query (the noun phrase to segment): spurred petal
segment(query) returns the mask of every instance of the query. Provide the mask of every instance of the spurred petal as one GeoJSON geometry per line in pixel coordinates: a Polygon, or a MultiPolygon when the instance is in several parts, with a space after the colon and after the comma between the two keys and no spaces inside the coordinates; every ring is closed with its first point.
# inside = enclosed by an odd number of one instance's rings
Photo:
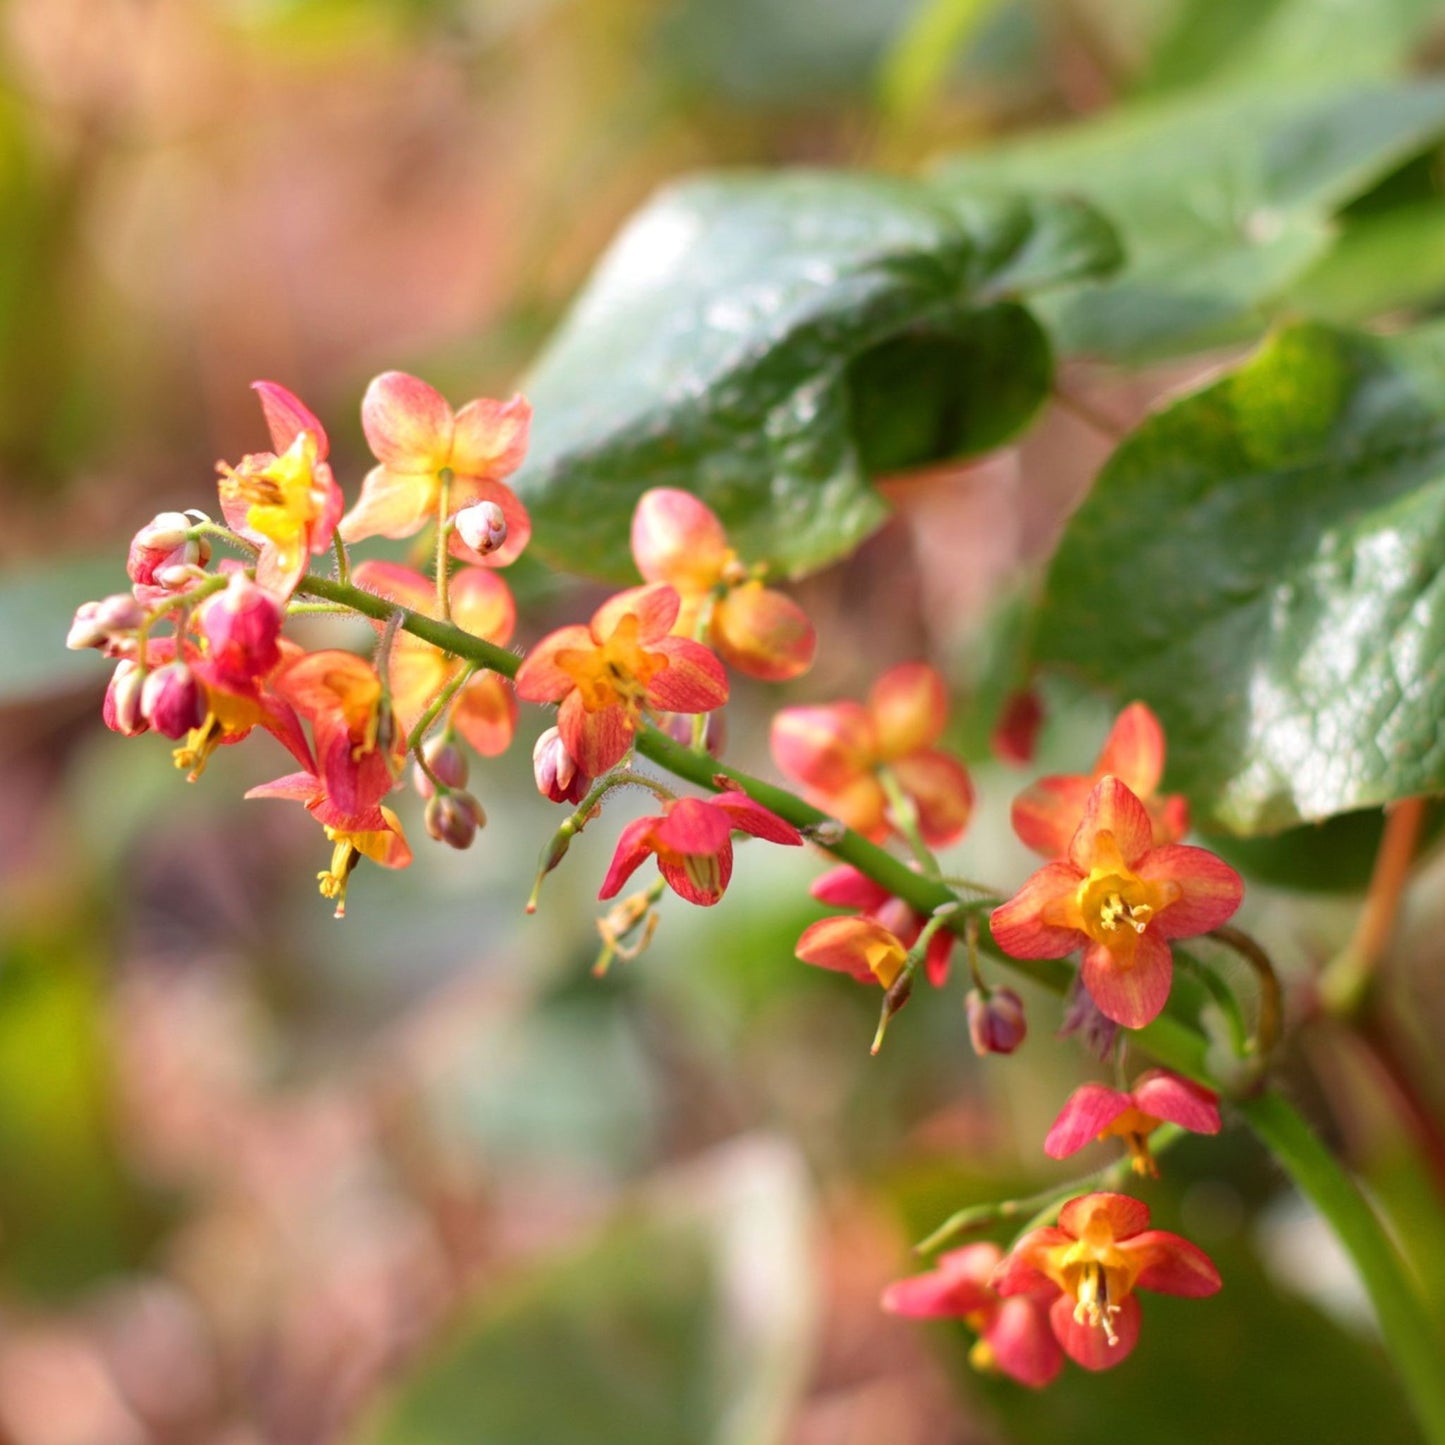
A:
{"type": "Polygon", "coordinates": [[[483,757],[499,756],[507,751],[515,732],[518,711],[515,696],[505,680],[496,674],[489,673],[467,682],[453,704],[451,712],[452,724],[474,750],[483,757]]]}
{"type": "Polygon", "coordinates": [[[409,866],[413,858],[412,852],[403,833],[400,822],[395,813],[384,807],[380,810],[386,826],[381,829],[353,835],[351,841],[362,855],[384,867],[397,869],[409,866]]]}
{"type": "Polygon", "coordinates": [[[510,641],[516,622],[516,608],[512,593],[505,581],[493,572],[475,566],[458,571],[450,580],[450,595],[452,618],[457,625],[470,633],[503,647],[510,641]]]}
{"type": "Polygon", "coordinates": [[[1013,802],[1011,817],[1015,833],[1028,848],[1047,857],[1058,858],[1065,856],[1082,820],[1093,783],[1091,779],[1082,775],[1042,777],[1017,796],[1013,802]]]}
{"type": "Polygon", "coordinates": [[[634,820],[625,826],[620,836],[608,871],[598,894],[600,901],[614,897],[640,865],[653,851],[653,832],[662,821],[660,817],[653,816],[634,820]]]}
{"type": "Polygon", "coordinates": [[[1134,1106],[1130,1095],[1091,1082],[1075,1090],[1064,1106],[1045,1139],[1044,1150],[1049,1157],[1057,1159],[1068,1157],[1095,1140],[1107,1126],[1134,1106]]]}
{"type": "Polygon", "coordinates": [[[1064,1351],[1075,1363],[1090,1371],[1100,1371],[1114,1367],[1126,1359],[1137,1343],[1141,1319],[1139,1303],[1133,1295],[1127,1295],[1111,1318],[1115,1339],[1111,1342],[1102,1326],[1074,1320],[1075,1301],[1063,1293],[1050,1308],[1050,1323],[1054,1334],[1064,1351]]]}
{"type": "Polygon", "coordinates": [[[558,711],[557,724],[562,740],[581,771],[591,777],[599,776],[620,761],[626,753],[634,735],[634,729],[624,709],[620,707],[608,707],[595,712],[586,711],[579,692],[573,691],[565,697],[558,711]]]}
{"type": "Polygon", "coordinates": [[[1059,1212],[1059,1228],[1075,1240],[1083,1236],[1091,1220],[1097,1213],[1104,1216],[1116,1241],[1125,1240],[1147,1229],[1150,1217],[1148,1207],[1131,1196],[1109,1191],[1098,1191],[1069,1200],[1059,1212]]]}
{"type": "Polygon", "coordinates": [[[400,471],[433,473],[450,464],[453,433],[453,418],[450,406],[433,388],[419,378],[397,371],[389,371],[372,379],[363,398],[361,412],[363,430],[372,453],[382,463],[400,471]]]}
{"type": "Polygon", "coordinates": [[[720,580],[729,555],[725,530],[716,515],[693,494],[674,488],[654,488],[643,494],[634,512],[631,527],[631,550],[639,571],[646,581],[669,583],[681,593],[704,593],[720,580]]]}
{"type": "Polygon", "coordinates": [[[1200,1134],[1214,1134],[1220,1132],[1221,1124],[1217,1095],[1202,1085],[1162,1069],[1153,1069],[1140,1076],[1131,1092],[1135,1106],[1140,1112],[1200,1134]]]}
{"type": "Polygon", "coordinates": [[[408,471],[383,465],[373,468],[365,477],[357,504],[340,520],[339,531],[344,541],[354,542],[374,536],[401,538],[413,536],[435,518],[440,489],[433,473],[408,471]]]}
{"type": "Polygon", "coordinates": [[[830,870],[814,881],[809,890],[812,898],[835,907],[849,908],[872,913],[892,897],[883,886],[850,865],[842,864],[830,870]]]}
{"type": "Polygon", "coordinates": [[[449,660],[437,649],[407,634],[400,634],[394,641],[390,655],[389,680],[395,712],[402,729],[409,733],[440,691],[455,674],[458,664],[449,660]]]}
{"type": "Polygon", "coordinates": [[[811,667],[816,651],[816,633],[808,617],[789,596],[751,581],[730,591],[714,605],[709,638],[726,662],[748,675],[766,681],[783,682],[800,676],[811,667]]]}
{"type": "Polygon", "coordinates": [[[1046,909],[1055,904],[1064,905],[1076,896],[1081,882],[1080,874],[1072,864],[1062,861],[1049,864],[1031,876],[1015,896],[993,911],[990,926],[995,942],[1006,953],[1019,958],[1061,958],[1087,941],[1087,935],[1078,929],[1048,925],[1043,921],[1046,909]]]}
{"type": "Polygon", "coordinates": [[[576,688],[576,679],[558,666],[555,659],[558,653],[566,651],[594,651],[597,645],[589,629],[581,624],[572,624],[550,633],[531,649],[514,678],[518,698],[534,703],[559,702],[576,688]]]}
{"type": "Polygon", "coordinates": [[[1116,719],[1095,764],[1094,776],[1115,775],[1142,800],[1155,792],[1162,777],[1165,753],[1165,739],[1162,727],[1153,711],[1144,703],[1136,701],[1124,708],[1116,719]]]}
{"type": "Polygon", "coordinates": [[[974,791],[968,771],[960,761],[944,753],[924,750],[899,759],[891,765],[898,782],[914,801],[920,832],[929,847],[944,847],[956,841],[966,829],[974,805],[974,791]]]}
{"type": "Polygon", "coordinates": [[[496,568],[508,566],[518,558],[529,542],[532,530],[529,513],[517,495],[505,483],[484,479],[471,479],[464,484],[454,481],[451,499],[451,513],[484,501],[490,501],[500,508],[507,526],[506,540],[491,552],[482,555],[468,545],[457,532],[452,532],[449,543],[450,554],[477,566],[496,568]]]}
{"type": "Polygon", "coordinates": [[[1125,1027],[1140,1028],[1153,1020],[1162,1010],[1167,1001],[1172,981],[1172,953],[1168,943],[1152,928],[1138,936],[1132,963],[1124,966],[1103,945],[1091,943],[1083,954],[1081,974],[1083,982],[1102,1014],[1125,1027]]]}
{"type": "Polygon", "coordinates": [[[1137,1287],[1177,1296],[1194,1298],[1211,1296],[1221,1288],[1222,1282],[1218,1269],[1207,1254],[1189,1241],[1167,1231],[1150,1230],[1141,1233],[1126,1243],[1125,1249],[1133,1258],[1146,1260],[1136,1279],[1137,1287]]]}
{"type": "Polygon", "coordinates": [[[1081,873],[1087,874],[1095,864],[1100,834],[1109,833],[1125,865],[1133,869],[1152,847],[1152,825],[1144,805],[1123,782],[1112,776],[1105,776],[1093,787],[1086,802],[1084,815],[1070,844],[1069,857],[1081,873]]]}
{"type": "Polygon", "coordinates": [[[872,722],[866,709],[853,701],[826,705],[786,707],[774,716],[770,736],[771,750],[775,763],[783,773],[810,787],[832,793],[854,782],[874,762],[875,742],[872,722]]]}
{"type": "Polygon", "coordinates": [[[311,720],[332,718],[343,720],[347,727],[362,726],[381,698],[381,685],[372,662],[354,654],[337,649],[326,649],[302,655],[283,665],[273,677],[270,687],[311,720]]]}
{"type": "Polygon", "coordinates": [[[729,839],[716,853],[678,858],[665,852],[658,855],[659,871],[673,891],[685,900],[700,906],[711,906],[720,901],[730,880],[733,867],[733,849],[729,839]],[[707,866],[695,866],[700,858],[707,866]],[[690,867],[689,859],[694,860],[690,867]]]}
{"type": "Polygon", "coordinates": [[[524,458],[527,449],[532,412],[531,404],[519,393],[504,401],[483,398],[469,402],[455,414],[449,463],[464,490],[468,481],[500,482],[516,470],[524,458]]]}
{"type": "Polygon", "coordinates": [[[638,641],[650,647],[669,633],[677,617],[680,606],[679,593],[667,584],[650,584],[644,586],[627,589],[612,596],[597,609],[590,621],[591,630],[599,643],[611,636],[626,615],[634,615],[638,622],[638,641]]]}
{"type": "Polygon", "coordinates": [[[822,920],[809,926],[801,936],[795,950],[796,956],[804,962],[849,974],[860,981],[881,983],[887,988],[896,979],[906,958],[907,950],[896,936],[872,920],[852,917],[836,917],[822,920]]]}
{"type": "Polygon", "coordinates": [[[324,460],[328,454],[329,442],[325,431],[317,416],[287,388],[272,381],[260,380],[252,383],[252,388],[258,395],[275,450],[278,455],[287,451],[300,433],[309,432],[315,441],[317,461],[324,460]]]}
{"type": "Polygon", "coordinates": [[[887,797],[877,779],[870,773],[862,773],[834,791],[811,790],[818,805],[849,827],[874,842],[882,843],[891,833],[887,815],[887,797]]]}
{"type": "Polygon", "coordinates": [[[1207,849],[1185,845],[1171,844],[1153,850],[1137,864],[1137,876],[1150,882],[1173,881],[1181,888],[1180,896],[1160,912],[1151,929],[1165,938],[1184,938],[1208,932],[1224,923],[1234,914],[1242,898],[1244,886],[1240,874],[1207,849]]]}
{"type": "Polygon", "coordinates": [[[649,705],[659,710],[684,713],[710,712],[726,703],[728,696],[727,676],[722,664],[709,649],[691,640],[678,637],[663,637],[649,645],[649,651],[666,656],[668,665],[650,678],[646,694],[649,705]]]}
{"type": "Polygon", "coordinates": [[[666,817],[655,827],[654,834],[659,847],[681,854],[707,855],[719,852],[729,841],[732,824],[729,817],[709,801],[695,798],[684,798],[669,806],[666,817]]]}
{"type": "Polygon", "coordinates": [[[1063,1365],[1063,1352],[1052,1331],[1048,1313],[1036,1300],[1026,1297],[1014,1297],[1002,1302],[992,1320],[984,1329],[983,1337],[991,1348],[997,1368],[1004,1374],[1030,1388],[1039,1389],[1045,1387],[1057,1376],[1063,1365]]]}
{"type": "Polygon", "coordinates": [[[879,758],[891,761],[932,745],[941,734],[946,720],[948,701],[947,690],[937,670],[924,663],[905,663],[893,667],[879,677],[869,694],[868,709],[874,724],[879,758]]]}
{"type": "Polygon", "coordinates": [[[796,828],[744,793],[730,790],[717,795],[712,801],[712,807],[728,816],[732,828],[778,844],[796,846],[802,844],[803,838],[796,828]]]}

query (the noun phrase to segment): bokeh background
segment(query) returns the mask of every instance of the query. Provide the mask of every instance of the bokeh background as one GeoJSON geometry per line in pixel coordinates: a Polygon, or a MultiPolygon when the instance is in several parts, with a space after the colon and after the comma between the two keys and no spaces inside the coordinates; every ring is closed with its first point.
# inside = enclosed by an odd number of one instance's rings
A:
{"type": "MultiPolygon", "coordinates": [[[[917,1000],[870,1061],[877,996],[792,960],[819,860],[742,847],[730,895],[716,911],[669,908],[652,949],[594,981],[596,893],[625,804],[593,826],[524,918],[533,861],[558,816],[531,788],[531,714],[512,755],[476,777],[490,826],[464,855],[429,845],[410,809],[419,862],[407,874],[358,873],[344,924],[313,891],[325,847],[300,811],[240,798],[286,764],[265,738],[225,754],[188,788],[157,739],[122,740],[99,726],[103,664],[61,648],[74,605],[121,587],[127,538],[160,508],[214,505],[213,463],[263,445],[252,378],[284,381],[324,417],[350,494],[366,466],[356,407],[368,377],[390,366],[421,372],[455,400],[510,393],[611,235],[660,182],[702,166],[822,163],[910,170],[935,153],[1201,86],[1430,71],[1445,62],[1445,7],[1419,0],[10,0],[0,10],[0,1326],[0,1441],[7,1445],[694,1445],[957,1445],[988,1441],[1412,1441],[1357,1287],[1328,1239],[1240,1129],[1174,1151],[1155,1215],[1214,1253],[1228,1287],[1205,1304],[1150,1297],[1137,1357],[1107,1377],[1070,1372],[1044,1396],[970,1373],[962,1328],[912,1326],[877,1311],[880,1286],[912,1268],[907,1246],[958,1205],[1047,1184],[1037,1141],[1090,1060],[1054,1037],[1060,1005],[1030,992],[1032,1037],[1013,1060],[975,1060],[964,1029],[961,982],[917,1000]]],[[[987,758],[987,709],[1017,596],[1120,428],[1219,355],[1129,373],[1079,366],[1025,444],[972,466],[884,482],[898,515],[857,557],[801,587],[823,642],[817,670],[787,691],[741,690],[728,719],[735,761],[766,773],[766,713],[780,702],[854,695],[888,662],[923,655],[948,670],[960,701],[950,740],[980,766],[981,817],[950,863],[1008,886],[1028,867],[1004,820],[1020,775],[987,758]]],[[[1445,1307],[1440,1181],[1403,1142],[1400,1089],[1439,1128],[1437,937],[1427,877],[1412,905],[1393,994],[1414,1073],[1394,1078],[1316,1028],[1288,1064],[1300,1099],[1388,1202],[1437,1306],[1445,1307]]],[[[1248,919],[1299,970],[1348,933],[1355,900],[1258,891],[1248,919]]],[[[1109,713],[1054,684],[1040,768],[1087,767],[1109,713]]],[[[525,565],[513,571],[529,639],[591,607],[596,591],[525,565]]],[[[1437,203],[1439,156],[1428,155],[1375,189],[1437,203]]]]}

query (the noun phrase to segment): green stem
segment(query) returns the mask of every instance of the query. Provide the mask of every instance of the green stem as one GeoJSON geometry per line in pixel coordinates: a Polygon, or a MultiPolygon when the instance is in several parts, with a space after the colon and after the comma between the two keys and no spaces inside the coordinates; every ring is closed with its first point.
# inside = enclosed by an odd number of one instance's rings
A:
{"type": "Polygon", "coordinates": [[[917,810],[911,798],[906,794],[887,765],[877,768],[876,776],[887,800],[890,820],[913,854],[923,872],[930,877],[939,878],[941,870],[935,857],[924,841],[919,828],[917,810]]]}
{"type": "Polygon", "coordinates": [[[1277,1093],[1266,1093],[1236,1104],[1252,1129],[1288,1172],[1299,1189],[1322,1214],[1352,1259],[1374,1307],[1386,1349],[1394,1362],[1429,1445],[1445,1445],[1445,1341],[1417,1292],[1405,1264],[1359,1188],[1291,1105],[1277,1093]]]}
{"type": "Polygon", "coordinates": [[[350,565],[345,543],[337,530],[333,535],[333,548],[336,561],[337,581],[342,586],[350,586],[350,565]]]}
{"type": "Polygon", "coordinates": [[[407,740],[407,751],[417,750],[434,722],[447,705],[474,675],[476,669],[466,665],[445,685],[414,726],[407,740]]]}
{"type": "Polygon", "coordinates": [[[441,470],[436,529],[435,581],[439,609],[444,620],[451,622],[451,609],[449,593],[449,559],[448,555],[450,498],[453,475],[449,466],[441,470]]]}

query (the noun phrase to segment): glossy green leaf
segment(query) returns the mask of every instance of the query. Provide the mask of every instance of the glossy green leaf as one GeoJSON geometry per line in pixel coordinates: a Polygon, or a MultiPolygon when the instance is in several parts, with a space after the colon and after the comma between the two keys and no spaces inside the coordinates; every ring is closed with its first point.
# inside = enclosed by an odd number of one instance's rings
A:
{"type": "Polygon", "coordinates": [[[1070,667],[1120,700],[1141,697],[1157,708],[1169,736],[1169,782],[1189,792],[1199,823],[1245,834],[1263,833],[1445,787],[1445,671],[1445,585],[1445,327],[1384,340],[1310,324],[1281,332],[1232,374],[1147,420],[1117,451],[1066,532],[1047,581],[1035,644],[1041,660],[1070,667]]]}
{"type": "Polygon", "coordinates": [[[1257,333],[1291,283],[1329,251],[1334,213],[1396,165],[1425,148],[1445,131],[1445,84],[1420,84],[1360,85],[1325,92],[1291,89],[1215,92],[1164,103],[1133,106],[1085,124],[947,161],[936,175],[945,192],[977,194],[981,188],[1054,189],[1080,196],[1102,210],[1119,228],[1129,264],[1113,278],[1081,284],[1038,305],[1060,350],[1131,362],[1173,354],[1257,333]]]}
{"type": "Polygon", "coordinates": [[[627,546],[631,513],[642,491],[664,485],[694,490],[720,514],[744,557],[794,576],[846,554],[882,522],[887,512],[868,474],[992,447],[1024,425],[1047,393],[1052,372],[1047,343],[1017,295],[1095,271],[1118,257],[1112,231],[1092,212],[1074,202],[960,200],[950,209],[917,182],[879,177],[802,171],[701,178],[662,192],[621,234],[525,386],[537,412],[532,451],[515,484],[532,511],[538,553],[560,566],[623,580],[635,578],[627,546]]]}

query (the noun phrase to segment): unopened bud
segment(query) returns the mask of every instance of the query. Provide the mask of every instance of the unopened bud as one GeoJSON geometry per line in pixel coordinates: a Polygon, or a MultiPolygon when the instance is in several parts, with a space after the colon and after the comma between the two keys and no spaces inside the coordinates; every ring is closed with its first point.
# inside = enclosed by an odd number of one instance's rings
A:
{"type": "Polygon", "coordinates": [[[459,850],[470,848],[478,829],[485,825],[486,817],[480,802],[470,793],[458,789],[436,794],[428,802],[424,816],[426,831],[435,839],[459,850]]]}
{"type": "MultiPolygon", "coordinates": [[[[468,779],[469,769],[465,755],[452,738],[439,734],[429,739],[423,744],[422,753],[430,770],[445,786],[455,789],[464,788],[468,779]]],[[[431,799],[436,791],[432,778],[419,764],[413,767],[413,784],[420,797],[431,799]]]]}
{"type": "Polygon", "coordinates": [[[486,556],[500,548],[507,540],[508,526],[501,508],[496,502],[485,500],[458,511],[454,520],[456,533],[467,546],[480,555],[486,556]]]}
{"type": "Polygon", "coordinates": [[[539,792],[553,802],[579,804],[590,788],[592,779],[581,772],[556,727],[550,727],[541,734],[534,745],[533,757],[535,782],[539,792]]]}
{"type": "Polygon", "coordinates": [[[1061,1038],[1076,1034],[1101,1061],[1108,1061],[1113,1054],[1120,1026],[1104,1015],[1083,983],[1081,975],[1076,975],[1066,1005],[1065,1016],[1057,1035],[1061,1038]]]}
{"type": "Polygon", "coordinates": [[[133,736],[147,731],[149,724],[142,707],[142,694],[145,676],[138,663],[131,659],[122,659],[117,665],[106,691],[102,712],[103,720],[109,728],[126,736],[133,736]]]}
{"type": "Polygon", "coordinates": [[[145,620],[145,610],[130,593],[119,593],[100,600],[82,603],[77,610],[67,637],[67,647],[76,650],[104,646],[113,641],[118,634],[133,633],[145,620]]]}
{"type": "Polygon", "coordinates": [[[225,589],[203,605],[197,620],[200,631],[207,641],[209,656],[218,667],[233,678],[248,681],[267,675],[280,661],[279,641],[283,620],[280,606],[274,597],[241,572],[233,573],[225,589]]]}
{"type": "Polygon", "coordinates": [[[158,573],[165,568],[201,565],[210,558],[210,548],[204,540],[191,538],[188,534],[195,524],[187,514],[172,511],[159,514],[137,532],[130,545],[127,561],[127,573],[137,584],[169,587],[172,583],[159,577],[158,573]]]}
{"type": "Polygon", "coordinates": [[[893,1016],[902,1009],[911,996],[913,984],[913,971],[905,968],[888,988],[885,993],[878,1026],[870,1051],[874,1056],[878,1053],[882,1045],[887,1028],[893,1016]]]}
{"type": "Polygon", "coordinates": [[[148,722],[166,737],[178,740],[201,725],[207,715],[207,704],[204,690],[194,671],[183,661],[175,661],[157,668],[145,678],[141,696],[141,710],[148,722]]]}
{"type": "Polygon", "coordinates": [[[1039,731],[1044,720],[1044,710],[1041,698],[1036,690],[1031,688],[1012,692],[1006,700],[990,737],[990,744],[995,756],[1005,763],[1017,766],[1026,766],[1033,761],[1039,731]]]}
{"type": "Polygon", "coordinates": [[[1027,1031],[1026,1015],[1022,999],[1012,989],[1005,987],[992,990],[987,996],[976,988],[970,990],[965,1001],[970,1039],[975,1052],[981,1057],[993,1054],[1010,1054],[1023,1042],[1027,1031]]]}

